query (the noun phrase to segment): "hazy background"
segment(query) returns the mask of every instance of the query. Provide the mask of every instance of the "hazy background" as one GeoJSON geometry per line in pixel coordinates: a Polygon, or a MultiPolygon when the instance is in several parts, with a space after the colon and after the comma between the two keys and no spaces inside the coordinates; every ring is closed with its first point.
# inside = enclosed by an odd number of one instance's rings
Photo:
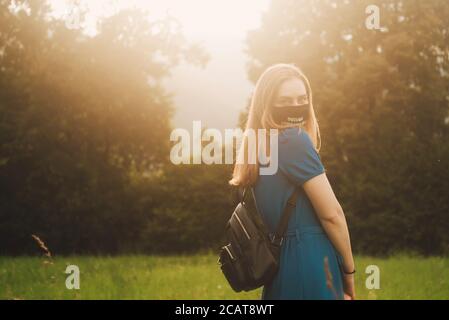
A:
{"type": "Polygon", "coordinates": [[[0,255],[41,254],[33,235],[39,236],[54,254],[192,253],[211,248],[215,253],[225,241],[224,226],[235,205],[235,189],[228,185],[233,165],[174,165],[169,158],[171,147],[170,134],[175,127],[191,128],[191,120],[201,120],[204,127],[233,128],[244,123],[249,96],[260,74],[270,65],[281,62],[297,64],[310,79],[322,141],[320,155],[330,181],[347,217],[355,254],[384,256],[400,252],[447,256],[449,248],[449,5],[446,0],[414,1],[328,0],[127,2],[123,1],[73,2],[71,8],[79,13],[79,21],[67,12],[68,1],[18,1],[0,0],[0,255]],[[366,7],[378,4],[382,30],[368,30],[366,7]]]}
{"type": "MultiPolygon", "coordinates": [[[[123,0],[107,1],[78,1],[79,5],[86,9],[88,13],[83,23],[89,34],[95,34],[97,21],[127,7],[148,10],[148,16],[155,20],[170,15],[177,19],[181,25],[182,31],[188,39],[201,45],[209,55],[209,61],[202,69],[183,62],[171,70],[171,74],[164,82],[164,86],[174,94],[174,103],[176,110],[173,119],[173,125],[191,130],[193,120],[200,120],[204,126],[221,130],[235,127],[238,121],[239,114],[246,105],[253,87],[246,74],[245,38],[248,31],[260,26],[263,11],[268,9],[269,0],[229,1],[216,1],[198,0],[186,1],[178,0],[160,1],[156,0],[144,1],[130,1],[123,0]]],[[[74,1],[52,0],[51,2],[55,17],[64,18],[74,1]]]]}

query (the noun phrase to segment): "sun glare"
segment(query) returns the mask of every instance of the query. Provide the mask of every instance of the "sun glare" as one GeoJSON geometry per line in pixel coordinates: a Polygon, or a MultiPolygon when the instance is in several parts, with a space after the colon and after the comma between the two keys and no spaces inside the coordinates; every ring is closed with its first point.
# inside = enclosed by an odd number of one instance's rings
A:
{"type": "MultiPolygon", "coordinates": [[[[84,23],[84,27],[88,29],[95,29],[95,25],[98,19],[109,16],[121,10],[129,8],[137,8],[147,10],[150,17],[155,19],[162,18],[168,14],[180,21],[184,34],[191,39],[198,41],[204,40],[215,37],[230,37],[243,38],[246,30],[257,27],[259,23],[261,8],[266,8],[269,0],[249,0],[245,1],[229,0],[225,1],[197,0],[150,0],[146,1],[140,0],[115,0],[117,1],[106,0],[92,1],[82,0],[76,2],[87,12],[84,23]]],[[[72,0],[50,0],[54,16],[58,18],[63,18],[68,12],[75,2],[72,0]]]]}

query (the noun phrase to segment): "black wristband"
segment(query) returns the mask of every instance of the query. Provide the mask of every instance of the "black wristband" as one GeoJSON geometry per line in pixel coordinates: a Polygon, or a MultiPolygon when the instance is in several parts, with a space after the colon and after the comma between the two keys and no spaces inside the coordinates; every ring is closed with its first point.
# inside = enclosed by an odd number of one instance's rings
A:
{"type": "Polygon", "coordinates": [[[354,270],[351,272],[347,272],[342,268],[343,273],[349,275],[354,274],[356,271],[355,267],[354,270]]]}

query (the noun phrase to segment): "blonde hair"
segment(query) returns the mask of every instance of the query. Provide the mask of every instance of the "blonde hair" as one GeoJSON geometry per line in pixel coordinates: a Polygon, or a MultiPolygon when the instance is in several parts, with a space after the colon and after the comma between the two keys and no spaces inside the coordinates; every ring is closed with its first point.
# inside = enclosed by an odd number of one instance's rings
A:
{"type": "MultiPolygon", "coordinates": [[[[300,128],[300,125],[280,125],[275,122],[271,114],[270,110],[279,86],[286,80],[297,78],[303,81],[305,86],[309,102],[309,119],[302,128],[308,133],[316,150],[319,151],[321,147],[321,138],[318,124],[313,107],[312,96],[312,92],[309,81],[299,68],[293,64],[279,63],[268,67],[261,75],[256,83],[252,96],[247,120],[245,130],[252,129],[256,131],[256,140],[258,142],[257,129],[266,129],[268,133],[270,129],[281,129],[289,127],[296,127],[300,128]]],[[[253,164],[247,163],[248,141],[248,136],[244,134],[240,147],[239,154],[244,154],[246,160],[242,163],[236,163],[233,171],[232,178],[229,182],[230,185],[247,187],[255,184],[259,175],[259,165],[257,161],[253,164]]],[[[268,153],[269,155],[269,142],[266,143],[268,153]]],[[[256,141],[256,146],[260,145],[256,141]]]]}

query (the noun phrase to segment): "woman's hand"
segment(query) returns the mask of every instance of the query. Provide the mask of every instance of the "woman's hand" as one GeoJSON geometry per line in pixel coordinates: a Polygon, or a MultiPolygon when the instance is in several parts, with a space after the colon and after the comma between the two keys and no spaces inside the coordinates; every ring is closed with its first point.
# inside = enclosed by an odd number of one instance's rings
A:
{"type": "Polygon", "coordinates": [[[344,274],[343,272],[343,284],[344,296],[344,300],[355,300],[355,289],[354,278],[354,274],[344,274]]]}

